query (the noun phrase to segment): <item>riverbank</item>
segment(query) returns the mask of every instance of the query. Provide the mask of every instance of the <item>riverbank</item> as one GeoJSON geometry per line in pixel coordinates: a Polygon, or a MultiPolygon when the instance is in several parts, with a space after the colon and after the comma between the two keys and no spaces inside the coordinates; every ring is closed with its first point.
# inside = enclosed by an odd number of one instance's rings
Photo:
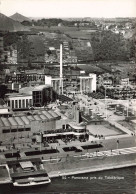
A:
{"type": "Polygon", "coordinates": [[[67,172],[57,172],[59,171],[55,172],[49,173],[49,177],[52,178],[56,178],[62,176],[74,175],[88,173],[101,171],[110,170],[123,168],[127,167],[131,167],[136,166],[136,163],[130,163],[130,164],[114,166],[104,167],[102,167],[98,168],[100,167],[93,169],[88,168],[76,169],[71,169],[71,171],[69,172],[65,171],[67,172]]]}
{"type": "Polygon", "coordinates": [[[85,173],[100,171],[115,169],[127,167],[136,166],[136,154],[129,154],[127,155],[121,155],[109,157],[101,158],[100,159],[98,158],[92,159],[88,158],[85,160],[84,160],[77,158],[76,159],[71,157],[68,158],[67,161],[55,163],[48,163],[48,165],[45,161],[44,166],[50,178],[60,177],[62,176],[75,175],[85,173]]]}

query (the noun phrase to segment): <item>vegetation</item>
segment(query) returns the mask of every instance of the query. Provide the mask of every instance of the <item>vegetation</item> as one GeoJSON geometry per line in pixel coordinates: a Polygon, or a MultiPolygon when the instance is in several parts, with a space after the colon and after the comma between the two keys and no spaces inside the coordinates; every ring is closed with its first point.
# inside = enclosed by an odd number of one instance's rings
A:
{"type": "Polygon", "coordinates": [[[3,36],[4,44],[4,48],[5,48],[12,45],[13,44],[17,43],[18,42],[20,38],[18,34],[16,33],[9,32],[7,33],[3,36]]]}
{"type": "Polygon", "coordinates": [[[125,40],[121,34],[116,34],[110,31],[101,31],[103,32],[98,32],[93,35],[91,39],[92,46],[94,55],[94,59],[98,61],[101,60],[101,61],[105,60],[109,60],[120,61],[125,60],[123,61],[129,60],[134,57],[135,51],[135,49],[133,41],[131,41],[125,40]]]}
{"type": "Polygon", "coordinates": [[[7,86],[5,85],[0,85],[0,98],[4,99],[5,95],[7,92],[7,86]]]}
{"type": "MultiPolygon", "coordinates": [[[[20,23],[23,24],[25,26],[33,26],[31,25],[38,26],[48,26],[50,29],[50,26],[58,26],[58,24],[60,24],[64,26],[74,26],[76,22],[77,26],[77,28],[79,28],[81,21],[71,21],[65,20],[54,18],[46,19],[45,18],[38,20],[37,21],[35,20],[30,21],[32,22],[28,21],[24,21],[20,23]]],[[[89,24],[91,28],[92,27],[96,28],[95,22],[94,21],[90,21],[86,23],[90,23],[89,24]]],[[[85,23],[87,22],[85,20],[84,23],[85,23]]]]}

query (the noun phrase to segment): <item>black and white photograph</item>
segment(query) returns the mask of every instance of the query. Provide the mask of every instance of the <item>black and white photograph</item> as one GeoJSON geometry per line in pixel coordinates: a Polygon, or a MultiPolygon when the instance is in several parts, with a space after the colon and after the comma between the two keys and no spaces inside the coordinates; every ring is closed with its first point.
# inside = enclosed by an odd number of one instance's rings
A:
{"type": "Polygon", "coordinates": [[[0,194],[136,194],[136,0],[0,0],[0,194]]]}

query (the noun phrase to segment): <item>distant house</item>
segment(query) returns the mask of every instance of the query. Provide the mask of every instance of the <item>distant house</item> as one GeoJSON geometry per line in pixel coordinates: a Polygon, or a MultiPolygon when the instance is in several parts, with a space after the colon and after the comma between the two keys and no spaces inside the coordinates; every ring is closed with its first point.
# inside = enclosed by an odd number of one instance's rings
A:
{"type": "Polygon", "coordinates": [[[122,78],[121,81],[121,85],[128,85],[129,83],[129,78],[122,78]]]}
{"type": "Polygon", "coordinates": [[[63,26],[63,24],[61,23],[59,23],[58,26],[59,27],[63,26]]]}
{"type": "Polygon", "coordinates": [[[113,84],[113,80],[110,78],[104,78],[103,81],[103,85],[112,85],[113,84]]]}

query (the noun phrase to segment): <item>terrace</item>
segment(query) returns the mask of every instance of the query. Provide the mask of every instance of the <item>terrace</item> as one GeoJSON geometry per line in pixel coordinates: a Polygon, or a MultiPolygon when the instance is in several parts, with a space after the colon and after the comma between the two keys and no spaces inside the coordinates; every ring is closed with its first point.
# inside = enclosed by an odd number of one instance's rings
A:
{"type": "Polygon", "coordinates": [[[97,125],[92,124],[88,125],[87,124],[87,129],[91,135],[94,135],[92,136],[96,137],[96,134],[98,138],[102,136],[103,137],[118,135],[120,135],[124,134],[124,132],[107,123],[106,123],[102,125],[97,124],[97,125]]]}

